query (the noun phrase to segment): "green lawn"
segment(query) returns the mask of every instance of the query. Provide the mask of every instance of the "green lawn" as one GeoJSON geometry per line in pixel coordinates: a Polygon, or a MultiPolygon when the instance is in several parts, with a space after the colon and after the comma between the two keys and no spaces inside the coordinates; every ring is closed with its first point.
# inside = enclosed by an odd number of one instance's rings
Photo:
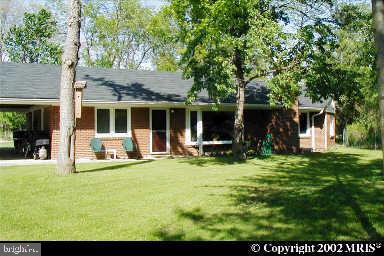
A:
{"type": "Polygon", "coordinates": [[[337,148],[325,154],[303,155],[275,155],[268,159],[252,159],[237,165],[224,158],[203,158],[173,159],[124,163],[99,163],[78,165],[80,173],[67,177],[54,176],[54,166],[26,166],[0,167],[0,240],[202,240],[249,240],[290,239],[307,240],[382,239],[384,235],[384,183],[379,174],[381,152],[377,151],[337,148]]]}

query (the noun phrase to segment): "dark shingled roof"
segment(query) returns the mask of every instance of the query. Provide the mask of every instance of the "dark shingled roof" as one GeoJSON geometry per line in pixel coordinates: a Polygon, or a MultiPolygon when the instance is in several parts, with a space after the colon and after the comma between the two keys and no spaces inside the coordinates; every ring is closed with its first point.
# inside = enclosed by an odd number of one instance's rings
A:
{"type": "MultiPolygon", "coordinates": [[[[184,102],[186,98],[188,90],[191,88],[192,80],[183,80],[180,72],[170,72],[138,71],[110,69],[78,67],[76,80],[87,80],[87,88],[84,94],[84,100],[89,100],[103,102],[114,102],[118,101],[139,102],[184,102]]],[[[0,63],[0,98],[41,99],[59,99],[59,89],[61,66],[42,64],[30,64],[0,63]]],[[[246,95],[246,104],[269,104],[268,99],[268,90],[263,81],[255,81],[247,86],[246,95]]],[[[308,107],[319,108],[323,107],[325,103],[312,103],[309,98],[301,96],[299,100],[300,107],[308,107]]],[[[210,102],[206,93],[199,94],[198,102],[210,102]]],[[[234,103],[234,98],[226,100],[227,103],[234,103]]]]}

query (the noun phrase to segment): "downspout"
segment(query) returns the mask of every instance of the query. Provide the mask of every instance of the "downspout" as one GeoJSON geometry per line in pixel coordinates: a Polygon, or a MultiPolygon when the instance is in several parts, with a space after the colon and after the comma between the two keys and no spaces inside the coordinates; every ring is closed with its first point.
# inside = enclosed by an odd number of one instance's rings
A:
{"type": "Polygon", "coordinates": [[[204,155],[203,146],[203,132],[202,115],[202,111],[198,110],[200,111],[197,111],[197,134],[198,150],[199,156],[203,156],[204,155]]]}

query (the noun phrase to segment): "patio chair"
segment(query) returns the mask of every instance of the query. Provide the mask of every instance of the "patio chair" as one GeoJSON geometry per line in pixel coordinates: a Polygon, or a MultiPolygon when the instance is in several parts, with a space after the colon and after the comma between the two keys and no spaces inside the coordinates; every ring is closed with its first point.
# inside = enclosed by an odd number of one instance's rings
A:
{"type": "Polygon", "coordinates": [[[272,134],[268,133],[265,138],[262,142],[261,149],[261,156],[267,157],[271,156],[272,152],[273,145],[272,138],[272,134]]]}
{"type": "Polygon", "coordinates": [[[96,153],[100,153],[104,152],[106,156],[110,151],[113,155],[113,159],[116,159],[117,157],[117,150],[115,149],[105,149],[107,148],[103,147],[103,144],[101,140],[102,139],[96,138],[92,138],[90,144],[90,146],[93,152],[96,153]]]}
{"type": "Polygon", "coordinates": [[[127,152],[131,152],[135,151],[135,145],[133,139],[129,137],[130,138],[124,138],[122,142],[122,146],[125,151],[127,152]]]}
{"type": "Polygon", "coordinates": [[[104,151],[103,149],[103,145],[101,140],[98,138],[92,138],[90,144],[90,146],[93,152],[98,153],[100,153],[104,151]]]}

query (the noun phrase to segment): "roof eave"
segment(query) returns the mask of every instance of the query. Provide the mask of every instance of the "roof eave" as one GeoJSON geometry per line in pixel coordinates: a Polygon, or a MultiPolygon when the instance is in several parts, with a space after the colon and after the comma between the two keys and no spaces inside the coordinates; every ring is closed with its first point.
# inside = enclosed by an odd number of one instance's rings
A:
{"type": "MultiPolygon", "coordinates": [[[[127,104],[135,106],[154,106],[159,105],[172,107],[173,106],[178,107],[185,106],[189,106],[182,102],[160,101],[111,101],[89,100],[83,100],[83,106],[116,106],[127,105],[127,104]]],[[[23,104],[24,105],[48,105],[59,106],[59,99],[37,99],[15,98],[0,98],[0,104],[17,105],[23,104]]],[[[265,108],[269,109],[278,108],[282,107],[278,105],[276,106],[272,106],[268,104],[244,104],[248,108],[265,108]]],[[[194,106],[211,106],[215,103],[200,102],[196,102],[191,105],[194,106]]],[[[237,104],[233,103],[221,103],[220,105],[224,107],[233,107],[237,104]]]]}

